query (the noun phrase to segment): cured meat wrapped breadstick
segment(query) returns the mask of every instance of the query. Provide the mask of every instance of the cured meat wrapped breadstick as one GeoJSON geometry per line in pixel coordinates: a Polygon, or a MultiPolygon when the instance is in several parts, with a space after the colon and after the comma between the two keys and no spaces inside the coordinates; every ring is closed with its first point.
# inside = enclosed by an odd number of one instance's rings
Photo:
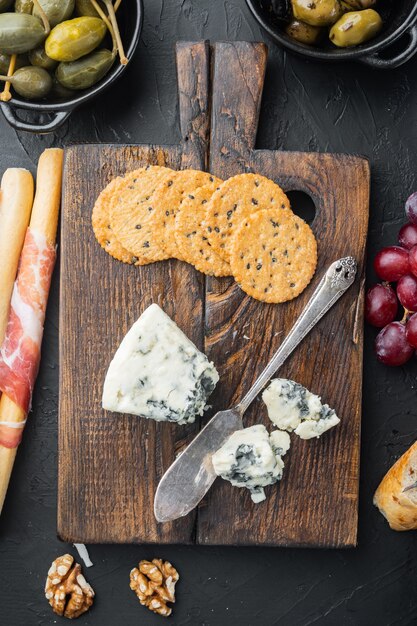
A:
{"type": "Polygon", "coordinates": [[[0,402],[0,511],[4,500],[17,448],[20,442],[28,411],[30,407],[32,393],[39,365],[44,319],[51,278],[55,261],[55,246],[61,190],[63,153],[58,148],[44,151],[39,161],[37,176],[37,187],[29,227],[27,231],[11,300],[8,323],[5,337],[0,349],[0,388],[3,392],[0,402]]]}

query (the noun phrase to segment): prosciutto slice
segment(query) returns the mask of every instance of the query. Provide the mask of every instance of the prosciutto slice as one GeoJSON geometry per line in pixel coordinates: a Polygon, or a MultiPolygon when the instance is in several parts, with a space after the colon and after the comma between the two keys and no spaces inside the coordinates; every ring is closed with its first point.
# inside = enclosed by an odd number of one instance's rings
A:
{"type": "MultiPolygon", "coordinates": [[[[0,349],[0,390],[26,413],[29,411],[34,384],[38,372],[45,314],[51,278],[56,257],[56,247],[49,244],[43,234],[29,228],[27,231],[12,296],[8,324],[5,337],[0,349]]],[[[8,422],[0,422],[0,443],[8,447],[16,447],[20,441],[24,423],[12,425],[8,422]]]]}

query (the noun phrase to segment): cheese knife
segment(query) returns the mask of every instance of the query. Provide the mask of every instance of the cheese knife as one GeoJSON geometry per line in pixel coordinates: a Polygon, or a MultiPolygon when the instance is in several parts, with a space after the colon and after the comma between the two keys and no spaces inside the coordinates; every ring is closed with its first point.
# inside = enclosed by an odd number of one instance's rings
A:
{"type": "Polygon", "coordinates": [[[213,454],[219,449],[233,432],[243,428],[243,415],[254,399],[302,340],[354,282],[357,271],[357,265],[354,257],[346,257],[336,261],[330,265],[303,311],[291,330],[271,360],[242,400],[234,408],[216,413],[214,416],[167,470],[159,483],[154,499],[154,513],[158,522],[168,522],[184,516],[194,509],[205,495],[216,478],[211,459],[213,454]]]}

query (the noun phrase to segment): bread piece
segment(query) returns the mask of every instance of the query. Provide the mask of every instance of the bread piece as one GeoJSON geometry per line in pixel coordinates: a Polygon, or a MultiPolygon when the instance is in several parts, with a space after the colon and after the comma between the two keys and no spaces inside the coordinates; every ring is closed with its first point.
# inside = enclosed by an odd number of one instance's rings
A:
{"type": "Polygon", "coordinates": [[[417,440],[398,460],[386,474],[375,493],[374,498],[374,503],[385,517],[393,530],[401,531],[417,529],[417,487],[404,492],[404,490],[417,482],[417,440]]]}

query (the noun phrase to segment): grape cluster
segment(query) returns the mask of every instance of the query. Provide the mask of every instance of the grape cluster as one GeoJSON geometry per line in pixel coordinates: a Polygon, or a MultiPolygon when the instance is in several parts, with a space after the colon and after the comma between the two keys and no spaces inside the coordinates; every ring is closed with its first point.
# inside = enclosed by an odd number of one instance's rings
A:
{"type": "Polygon", "coordinates": [[[405,363],[416,353],[417,345],[417,191],[407,199],[405,210],[409,222],[403,226],[399,232],[398,241],[399,245],[383,248],[376,256],[374,262],[374,268],[377,275],[383,282],[376,285],[369,289],[366,295],[365,306],[365,318],[369,324],[382,329],[376,337],[375,348],[377,357],[382,363],[393,366],[399,366],[405,363]],[[396,320],[400,303],[405,311],[401,321],[396,320]],[[390,283],[396,283],[395,289],[390,283]]]}

